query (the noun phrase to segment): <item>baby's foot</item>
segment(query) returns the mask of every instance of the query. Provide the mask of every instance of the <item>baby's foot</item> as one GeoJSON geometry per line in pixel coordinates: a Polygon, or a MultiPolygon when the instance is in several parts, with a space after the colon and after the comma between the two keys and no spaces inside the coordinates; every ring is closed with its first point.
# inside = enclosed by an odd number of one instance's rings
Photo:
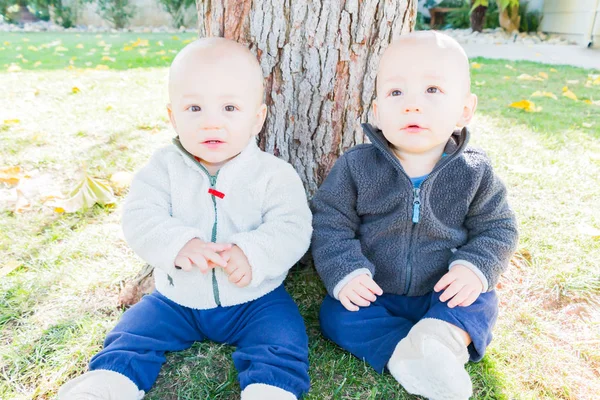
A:
{"type": "Polygon", "coordinates": [[[424,396],[432,400],[461,400],[468,399],[472,394],[472,384],[469,376],[464,366],[468,359],[468,354],[465,343],[456,330],[444,321],[427,318],[421,321],[412,328],[407,337],[400,341],[388,363],[388,368],[393,377],[410,393],[424,396]]]}
{"type": "Polygon", "coordinates": [[[143,399],[145,393],[137,388],[136,384],[124,375],[113,371],[105,370],[95,370],[86,373],[72,380],[67,382],[59,389],[58,396],[58,400],[139,400],[143,399]]]}

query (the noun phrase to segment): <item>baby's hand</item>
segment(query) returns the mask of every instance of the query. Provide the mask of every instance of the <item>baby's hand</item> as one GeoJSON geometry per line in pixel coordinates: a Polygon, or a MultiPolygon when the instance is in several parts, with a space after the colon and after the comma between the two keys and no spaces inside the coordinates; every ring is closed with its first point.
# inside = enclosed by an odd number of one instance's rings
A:
{"type": "Polygon", "coordinates": [[[437,282],[433,290],[437,292],[445,290],[440,297],[440,301],[444,302],[451,299],[447,304],[449,308],[454,308],[456,305],[465,307],[471,305],[479,296],[483,289],[483,284],[477,275],[467,267],[457,264],[437,282]]]}
{"type": "Polygon", "coordinates": [[[376,295],[384,294],[382,290],[373,279],[366,274],[361,274],[363,275],[356,276],[341,289],[338,295],[339,300],[346,309],[350,311],[359,311],[359,306],[366,307],[376,300],[376,295]]]}
{"type": "Polygon", "coordinates": [[[225,267],[227,264],[227,258],[218,253],[231,249],[231,244],[208,243],[196,238],[195,238],[186,243],[186,244],[179,252],[175,259],[175,268],[182,269],[188,272],[192,270],[194,265],[198,267],[202,273],[206,273],[208,270],[217,266],[225,267]]]}
{"type": "Polygon", "coordinates": [[[252,281],[252,270],[247,258],[241,248],[236,245],[232,245],[232,247],[222,253],[224,257],[228,259],[226,266],[225,265],[224,270],[229,276],[229,281],[240,287],[245,287],[252,281]]]}

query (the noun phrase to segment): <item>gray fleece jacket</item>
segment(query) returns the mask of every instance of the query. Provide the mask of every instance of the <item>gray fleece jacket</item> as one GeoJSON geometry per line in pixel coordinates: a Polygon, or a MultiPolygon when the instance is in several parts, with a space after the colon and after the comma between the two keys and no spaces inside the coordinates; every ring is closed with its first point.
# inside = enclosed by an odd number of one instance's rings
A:
{"type": "Polygon", "coordinates": [[[417,190],[414,186],[380,130],[367,124],[362,125],[372,144],[357,145],[340,157],[312,200],[313,222],[312,252],[316,268],[330,295],[337,298],[342,287],[355,276],[364,273],[372,276],[385,293],[414,296],[423,295],[432,291],[435,284],[455,264],[465,265],[481,278],[485,291],[493,289],[517,245],[517,226],[514,214],[507,203],[505,186],[494,173],[490,161],[483,151],[468,146],[469,130],[454,131],[445,148],[446,157],[442,158],[417,190]]]}

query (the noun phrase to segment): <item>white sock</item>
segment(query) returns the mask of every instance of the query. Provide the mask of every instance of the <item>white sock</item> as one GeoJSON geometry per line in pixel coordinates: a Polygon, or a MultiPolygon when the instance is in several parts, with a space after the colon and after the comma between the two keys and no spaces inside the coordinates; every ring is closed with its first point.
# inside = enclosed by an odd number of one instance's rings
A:
{"type": "Polygon", "coordinates": [[[426,318],[418,322],[411,330],[407,336],[398,343],[388,363],[388,368],[396,380],[410,393],[427,397],[433,400],[461,400],[468,399],[472,394],[472,385],[470,377],[464,367],[469,358],[465,343],[459,332],[448,323],[437,319],[426,318]]]}
{"type": "Polygon", "coordinates": [[[67,382],[59,389],[58,396],[58,400],[139,400],[143,399],[145,393],[137,388],[136,384],[124,375],[110,370],[94,370],[86,373],[74,379],[67,382]]]}
{"type": "Polygon", "coordinates": [[[242,391],[241,396],[241,400],[297,400],[296,396],[292,393],[281,388],[275,386],[259,383],[253,383],[255,384],[250,384],[242,391]]]}

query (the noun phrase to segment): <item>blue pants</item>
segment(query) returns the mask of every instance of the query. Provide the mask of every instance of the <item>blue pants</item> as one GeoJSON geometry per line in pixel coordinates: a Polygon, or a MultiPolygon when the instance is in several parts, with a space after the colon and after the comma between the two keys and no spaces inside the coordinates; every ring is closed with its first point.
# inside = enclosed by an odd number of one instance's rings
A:
{"type": "Polygon", "coordinates": [[[248,384],[261,383],[279,387],[300,397],[309,390],[308,359],[308,339],[303,320],[296,305],[282,285],[274,291],[256,300],[236,306],[199,310],[184,307],[175,303],[156,291],[142,298],[140,302],[127,311],[114,329],[107,335],[103,350],[91,359],[90,370],[102,369],[116,371],[130,378],[141,390],[148,391],[154,383],[165,360],[165,352],[183,350],[191,346],[193,342],[207,339],[220,343],[226,343],[238,347],[232,356],[242,391],[248,384]]]}
{"type": "Polygon", "coordinates": [[[445,321],[457,326],[465,331],[471,336],[472,342],[468,349],[471,361],[479,361],[483,357],[486,348],[492,340],[492,329],[496,321],[498,312],[498,302],[495,290],[480,295],[474,303],[467,307],[448,308],[447,303],[440,302],[439,297],[442,292],[434,292],[421,296],[412,297],[389,294],[384,294],[368,307],[362,307],[356,312],[347,311],[340,302],[329,296],[325,298],[321,307],[320,316],[321,329],[325,337],[334,342],[357,357],[366,361],[378,372],[382,373],[399,341],[405,337],[413,326],[420,320],[426,318],[433,318],[445,321]]]}

